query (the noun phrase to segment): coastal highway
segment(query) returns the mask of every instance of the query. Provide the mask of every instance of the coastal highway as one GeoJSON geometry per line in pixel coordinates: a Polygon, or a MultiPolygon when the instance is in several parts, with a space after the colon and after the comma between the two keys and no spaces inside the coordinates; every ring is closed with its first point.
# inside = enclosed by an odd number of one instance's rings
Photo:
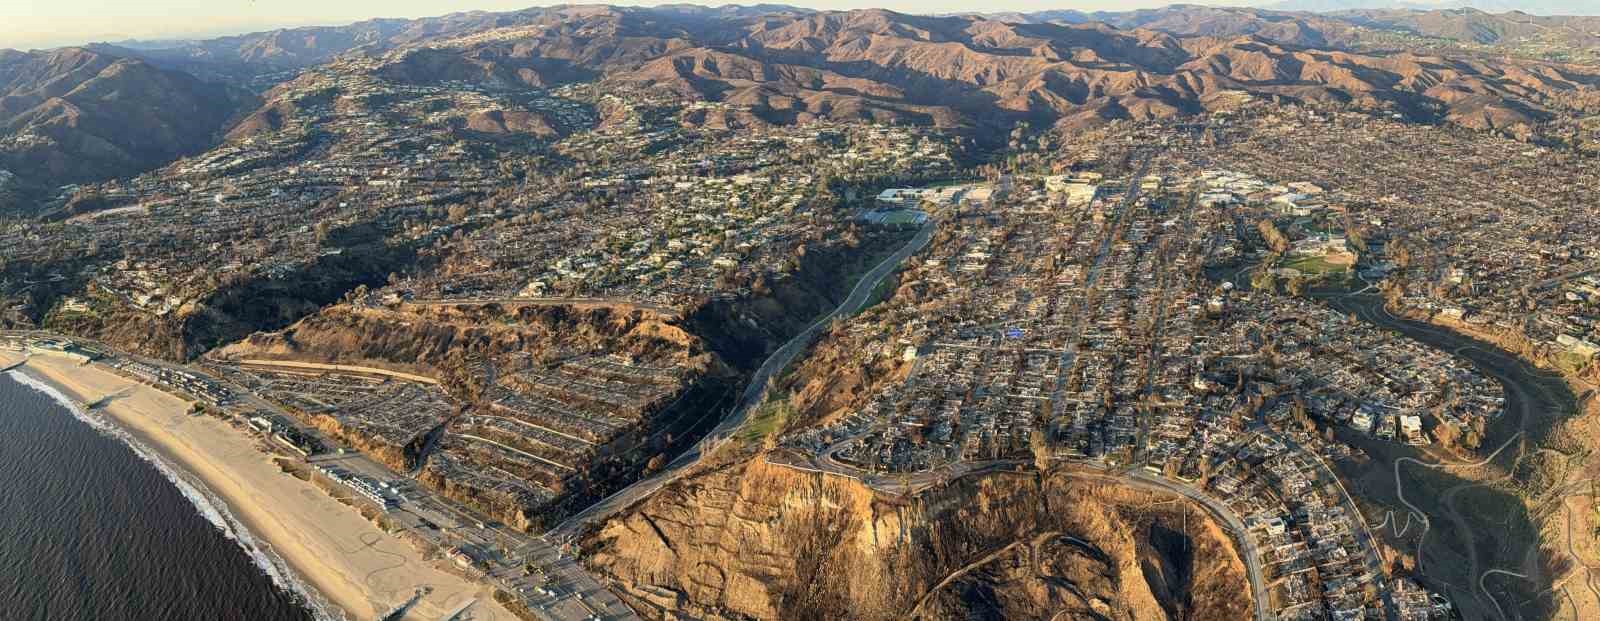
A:
{"type": "Polygon", "coordinates": [[[927,246],[937,228],[937,217],[930,217],[920,230],[900,249],[863,275],[842,303],[773,352],[754,373],[738,404],[711,432],[653,476],[639,481],[575,514],[551,530],[546,536],[554,541],[568,541],[579,533],[584,525],[599,522],[645,498],[679,478],[710,447],[730,438],[765,397],[769,380],[779,375],[798,355],[806,350],[812,340],[836,318],[855,314],[865,306],[881,282],[897,271],[902,262],[927,246]]]}
{"type": "MultiPolygon", "coordinates": [[[[679,478],[709,444],[730,436],[764,398],[768,379],[777,376],[805,348],[820,330],[836,317],[858,312],[882,280],[895,271],[899,264],[926,246],[936,229],[935,219],[930,219],[912,240],[862,278],[843,303],[769,356],[753,377],[736,409],[699,443],[681,455],[654,477],[642,480],[568,519],[547,534],[552,541],[566,541],[576,536],[585,524],[596,523],[632,505],[679,478]]],[[[1136,471],[1125,473],[1067,473],[1071,477],[1095,479],[1138,488],[1176,494],[1197,503],[1225,525],[1236,536],[1252,594],[1256,621],[1270,619],[1269,603],[1258,552],[1242,520],[1225,504],[1197,490],[1136,471]]],[[[966,463],[953,472],[920,473],[898,484],[888,478],[873,478],[868,485],[890,492],[908,492],[912,489],[969,475],[1017,467],[1018,462],[966,463]]],[[[819,470],[849,476],[848,470],[833,460],[833,449],[814,461],[819,470]]],[[[844,443],[828,447],[836,450],[844,443]]]]}
{"type": "MultiPolygon", "coordinates": [[[[571,540],[585,524],[596,523],[637,502],[678,479],[711,446],[732,436],[765,397],[769,380],[782,372],[836,317],[853,315],[865,306],[879,285],[908,258],[926,247],[937,228],[937,218],[929,218],[922,228],[904,245],[861,277],[842,303],[772,353],[753,375],[738,404],[710,433],[652,477],[637,482],[573,516],[539,539],[500,532],[515,541],[513,556],[542,567],[554,588],[551,596],[538,596],[520,589],[530,581],[509,575],[493,575],[496,579],[529,600],[530,608],[544,619],[585,619],[593,616],[608,620],[637,618],[626,606],[569,556],[563,554],[552,544],[571,540]]],[[[235,385],[234,390],[252,405],[268,411],[282,412],[277,406],[235,385]]],[[[169,368],[191,370],[181,365],[128,356],[149,363],[169,368]]],[[[436,305],[487,303],[483,301],[441,301],[421,302],[436,305]]],[[[496,303],[539,303],[535,300],[507,299],[496,303]]],[[[459,513],[462,508],[447,502],[438,503],[459,513]]]]}
{"type": "MultiPolygon", "coordinates": [[[[596,618],[612,621],[637,619],[632,610],[584,569],[543,540],[505,527],[486,524],[492,521],[455,502],[417,486],[408,491],[409,501],[398,511],[409,513],[415,509],[447,516],[459,522],[458,526],[437,531],[412,531],[415,535],[443,548],[466,545],[495,550],[502,545],[511,552],[491,566],[484,577],[486,582],[521,599],[536,616],[547,621],[583,620],[596,618]],[[525,563],[541,567],[541,576],[526,576],[520,569],[525,563]]],[[[116,358],[140,362],[172,370],[201,373],[230,388],[247,406],[294,421],[292,416],[277,405],[244,388],[195,368],[121,352],[93,340],[38,331],[0,331],[0,336],[24,336],[62,338],[92,345],[116,358]]],[[[334,461],[344,468],[383,480],[399,480],[408,478],[358,452],[344,454],[327,453],[308,459],[308,463],[334,461]]],[[[301,428],[305,432],[321,439],[330,447],[340,445],[314,429],[301,428]]]]}

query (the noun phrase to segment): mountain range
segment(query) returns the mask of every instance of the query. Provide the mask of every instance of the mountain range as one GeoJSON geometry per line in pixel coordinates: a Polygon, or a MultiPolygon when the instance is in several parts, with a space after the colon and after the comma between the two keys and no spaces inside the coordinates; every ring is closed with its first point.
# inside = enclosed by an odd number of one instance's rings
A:
{"type": "Polygon", "coordinates": [[[1370,9],[1389,9],[1422,11],[1464,9],[1497,12],[1520,12],[1539,15],[1583,16],[1595,14],[1596,9],[1591,0],[1455,0],[1410,2],[1391,0],[1285,0],[1264,5],[1267,9],[1283,11],[1331,12],[1370,9]]]}
{"type": "Polygon", "coordinates": [[[929,16],[870,10],[822,12],[775,5],[712,8],[670,4],[652,8],[566,6],[501,13],[470,12],[416,20],[373,20],[340,27],[296,28],[199,41],[129,42],[34,52],[0,51],[0,168],[9,172],[0,186],[34,188],[34,196],[57,185],[129,175],[208,148],[246,119],[252,128],[283,111],[266,89],[347,54],[369,58],[374,78],[396,83],[470,83],[493,89],[541,88],[597,80],[611,87],[656,89],[688,100],[722,103],[682,116],[681,123],[723,126],[830,119],[924,124],[968,130],[1004,128],[1018,120],[1070,128],[1118,119],[1156,119],[1224,110],[1248,101],[1321,102],[1393,114],[1419,122],[1445,122],[1524,135],[1549,116],[1564,94],[1594,88],[1600,71],[1579,65],[1374,47],[1374,32],[1485,47],[1532,41],[1595,48],[1600,19],[1547,17],[1471,10],[1364,10],[1325,14],[1178,5],[1159,9],[1112,13],[1049,12],[929,16]]]}
{"type": "Polygon", "coordinates": [[[83,182],[136,173],[175,158],[203,150],[214,143],[233,118],[257,104],[259,99],[246,91],[218,83],[205,82],[183,72],[161,69],[139,59],[107,55],[79,47],[28,53],[0,49],[0,168],[10,172],[11,182],[38,191],[64,183],[83,182]]]}

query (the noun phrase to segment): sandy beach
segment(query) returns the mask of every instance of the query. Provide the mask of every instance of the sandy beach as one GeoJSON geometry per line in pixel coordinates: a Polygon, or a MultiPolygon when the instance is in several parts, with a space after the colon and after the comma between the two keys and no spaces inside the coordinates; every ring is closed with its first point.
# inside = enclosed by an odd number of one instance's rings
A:
{"type": "MultiPolygon", "coordinates": [[[[23,372],[82,402],[117,395],[98,411],[171,464],[198,478],[228,509],[250,534],[284,560],[297,578],[354,619],[374,619],[411,599],[421,589],[429,590],[404,618],[440,620],[474,599],[466,618],[513,621],[516,617],[494,601],[492,589],[436,568],[445,561],[427,562],[411,544],[389,535],[311,483],[284,473],[248,434],[212,417],[187,415],[187,401],[120,376],[99,365],[81,366],[69,358],[45,355],[30,358],[23,372]]],[[[20,353],[0,349],[0,368],[21,359],[20,353]]]]}

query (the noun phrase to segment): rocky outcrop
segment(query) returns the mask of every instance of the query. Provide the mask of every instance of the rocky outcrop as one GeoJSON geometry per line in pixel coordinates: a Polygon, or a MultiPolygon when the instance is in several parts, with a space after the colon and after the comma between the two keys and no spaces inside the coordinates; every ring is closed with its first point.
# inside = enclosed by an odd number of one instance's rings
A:
{"type": "Polygon", "coordinates": [[[608,578],[646,617],[672,618],[675,613],[714,619],[800,619],[1007,618],[1194,619],[1247,618],[1252,606],[1244,586],[1244,568],[1225,535],[1200,510],[1135,490],[1091,484],[1060,474],[1041,481],[1037,473],[998,473],[969,478],[904,497],[884,496],[851,479],[798,471],[757,459],[692,475],[603,526],[582,543],[589,567],[608,578]]]}

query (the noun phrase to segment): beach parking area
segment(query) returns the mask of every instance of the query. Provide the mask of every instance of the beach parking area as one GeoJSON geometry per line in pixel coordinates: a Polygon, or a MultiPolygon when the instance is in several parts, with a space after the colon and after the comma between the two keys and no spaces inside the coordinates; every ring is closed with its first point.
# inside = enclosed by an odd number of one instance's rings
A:
{"type": "MultiPolygon", "coordinates": [[[[187,473],[209,491],[247,532],[240,539],[283,560],[296,578],[352,619],[375,619],[416,598],[405,619],[443,619],[472,602],[468,610],[472,619],[510,621],[517,618],[494,601],[492,588],[439,569],[445,561],[427,561],[413,545],[385,532],[313,484],[284,473],[269,454],[258,449],[256,438],[213,417],[188,415],[189,403],[175,396],[130,380],[98,365],[85,365],[64,356],[34,355],[21,372],[55,388],[69,398],[81,402],[105,401],[95,410],[172,466],[187,473]]],[[[0,349],[0,369],[21,359],[21,353],[0,349]]]]}

